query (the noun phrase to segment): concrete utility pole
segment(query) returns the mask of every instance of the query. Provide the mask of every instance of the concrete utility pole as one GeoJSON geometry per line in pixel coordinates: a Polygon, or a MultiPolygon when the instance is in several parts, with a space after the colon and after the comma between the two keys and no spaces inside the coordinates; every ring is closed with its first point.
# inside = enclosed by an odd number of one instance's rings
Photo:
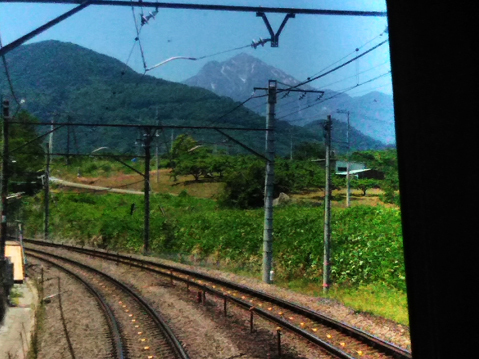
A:
{"type": "MultiPolygon", "coordinates": [[[[0,272],[3,268],[2,263],[5,257],[5,246],[7,235],[7,207],[8,185],[8,180],[9,174],[8,170],[9,160],[9,130],[8,126],[9,118],[9,101],[4,99],[2,105],[3,109],[3,156],[2,163],[3,161],[2,176],[2,184],[1,188],[2,192],[2,211],[1,224],[0,247],[0,272]]],[[[0,274],[0,278],[2,278],[1,272],[0,274]]],[[[2,284],[0,282],[0,287],[2,284]]]]}
{"type": "Polygon", "coordinates": [[[339,110],[336,112],[341,113],[346,113],[348,117],[347,118],[347,208],[351,207],[350,206],[351,191],[350,190],[350,111],[343,110],[339,110]]]}
{"type": "Polygon", "coordinates": [[[150,223],[150,171],[151,149],[151,143],[157,131],[150,128],[146,128],[144,136],[143,143],[145,154],[145,162],[144,185],[144,255],[148,255],[149,251],[150,223]]]}
{"type": "Polygon", "coordinates": [[[159,163],[158,146],[158,140],[156,143],[155,157],[156,155],[156,182],[158,185],[159,181],[159,163]]]}
{"type": "Polygon", "coordinates": [[[293,138],[292,131],[291,129],[290,136],[290,160],[293,160],[293,138]]]}
{"type": "MultiPolygon", "coordinates": [[[[51,131],[49,135],[49,147],[50,153],[53,153],[53,138],[54,122],[54,118],[52,118],[51,123],[51,131]]],[[[69,127],[71,126],[66,126],[69,127]]]]}
{"type": "Polygon", "coordinates": [[[45,211],[44,216],[44,239],[46,242],[49,238],[49,214],[50,216],[49,209],[49,184],[50,162],[50,150],[51,146],[48,142],[46,145],[46,166],[44,178],[44,207],[45,211]]]}
{"type": "MultiPolygon", "coordinates": [[[[156,182],[158,185],[159,181],[159,149],[158,138],[158,134],[156,134],[156,139],[157,137],[156,144],[156,148],[155,152],[156,160],[156,182]]],[[[160,125],[160,121],[158,117],[158,106],[156,106],[156,115],[157,123],[158,127],[160,125]]]]}
{"type": "Polygon", "coordinates": [[[326,174],[325,197],[325,205],[324,228],[324,245],[323,268],[323,292],[328,294],[330,283],[331,267],[330,258],[331,232],[330,228],[331,216],[331,183],[330,164],[331,142],[331,116],[328,115],[326,123],[324,126],[325,133],[326,161],[325,166],[326,174]]]}
{"type": "MultiPolygon", "coordinates": [[[[71,131],[70,126],[67,126],[67,138],[66,155],[66,165],[69,166],[70,164],[70,129],[71,131]]],[[[70,116],[68,116],[67,118],[67,122],[69,125],[70,121],[70,116]]]]}
{"type": "Polygon", "coordinates": [[[268,87],[268,99],[266,123],[266,127],[269,131],[266,131],[266,156],[267,158],[265,184],[265,198],[264,202],[265,214],[264,226],[263,247],[263,281],[268,284],[272,282],[272,255],[273,251],[272,247],[273,219],[273,200],[274,178],[275,149],[274,136],[275,114],[275,108],[277,92],[277,82],[274,80],[269,80],[268,87]]]}

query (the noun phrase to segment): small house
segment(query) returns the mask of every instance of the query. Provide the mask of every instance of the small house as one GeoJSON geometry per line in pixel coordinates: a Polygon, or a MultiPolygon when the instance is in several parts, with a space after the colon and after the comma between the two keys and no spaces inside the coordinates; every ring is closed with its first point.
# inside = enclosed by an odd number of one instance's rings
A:
{"type": "MultiPolygon", "coordinates": [[[[384,178],[384,173],[380,171],[372,169],[358,169],[354,170],[349,170],[350,177],[354,177],[360,179],[374,179],[383,180],[384,178]]],[[[347,176],[347,168],[345,171],[338,172],[334,173],[339,176],[347,176]]]]}

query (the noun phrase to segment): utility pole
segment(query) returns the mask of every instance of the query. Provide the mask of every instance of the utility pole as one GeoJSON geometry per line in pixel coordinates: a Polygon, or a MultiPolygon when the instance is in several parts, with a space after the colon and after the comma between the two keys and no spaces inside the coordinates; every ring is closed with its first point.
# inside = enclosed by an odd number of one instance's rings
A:
{"type": "Polygon", "coordinates": [[[145,162],[144,185],[144,255],[148,255],[149,251],[150,223],[150,176],[151,144],[156,130],[152,132],[152,128],[146,128],[144,136],[143,143],[145,155],[145,162]]]}
{"type": "MultiPolygon", "coordinates": [[[[66,161],[66,165],[69,166],[70,164],[70,155],[69,157],[70,151],[70,126],[67,126],[67,139],[66,154],[67,152],[66,161]]],[[[70,116],[68,116],[67,118],[67,122],[69,125],[70,121],[70,116]]]]}
{"type": "MultiPolygon", "coordinates": [[[[254,88],[254,90],[266,90],[268,95],[268,99],[266,121],[266,158],[267,162],[266,167],[264,202],[265,213],[263,243],[263,257],[262,278],[264,282],[270,284],[273,276],[272,263],[273,251],[272,247],[273,241],[272,237],[273,231],[273,200],[274,178],[275,150],[274,134],[275,122],[275,106],[277,99],[277,80],[269,80],[268,88],[254,88]]],[[[310,90],[288,89],[289,92],[316,93],[320,93],[324,94],[324,91],[314,90],[310,90]]]]}
{"type": "Polygon", "coordinates": [[[347,115],[347,202],[347,208],[351,207],[350,206],[351,191],[350,190],[350,111],[343,110],[339,110],[336,112],[341,113],[346,113],[347,115]]]}
{"type": "MultiPolygon", "coordinates": [[[[51,123],[51,131],[52,131],[49,135],[49,147],[50,153],[53,153],[53,138],[54,122],[54,118],[52,118],[51,123]]],[[[71,126],[66,126],[69,127],[71,126]]]]}
{"type": "Polygon", "coordinates": [[[268,87],[268,98],[266,122],[266,154],[267,160],[265,182],[265,198],[264,202],[265,214],[264,224],[263,247],[263,281],[268,284],[272,282],[272,264],[273,250],[272,245],[273,240],[272,236],[273,230],[273,201],[274,179],[275,149],[274,135],[275,115],[275,108],[277,92],[277,82],[274,80],[269,80],[268,87]]]}
{"type": "MultiPolygon", "coordinates": [[[[156,158],[156,182],[158,185],[159,181],[159,152],[158,154],[159,149],[158,138],[158,134],[156,134],[156,148],[155,154],[156,158]]],[[[157,126],[161,125],[160,124],[160,121],[158,117],[158,106],[156,106],[156,110],[157,126]]],[[[156,133],[156,131],[154,132],[156,133]]]]}
{"type": "MultiPolygon", "coordinates": [[[[9,101],[4,99],[2,105],[3,109],[3,156],[2,163],[3,161],[2,176],[2,208],[0,244],[0,271],[4,270],[3,269],[2,262],[5,257],[5,246],[7,235],[7,207],[8,185],[9,174],[8,170],[9,158],[9,132],[8,123],[10,114],[9,111],[9,101]]],[[[4,278],[1,272],[0,274],[0,278],[4,278]]],[[[4,284],[0,283],[0,287],[4,284]]]]}
{"type": "Polygon", "coordinates": [[[159,164],[158,147],[158,139],[156,142],[156,148],[155,152],[156,160],[156,182],[158,185],[159,181],[159,164]]]}
{"type": "Polygon", "coordinates": [[[351,196],[350,189],[350,113],[348,110],[347,115],[348,113],[347,124],[348,124],[347,131],[347,181],[347,206],[349,209],[350,205],[351,196]]]}
{"type": "Polygon", "coordinates": [[[291,129],[290,136],[290,159],[292,162],[293,158],[293,138],[292,131],[291,129]]]}
{"type": "Polygon", "coordinates": [[[49,184],[50,162],[50,148],[51,148],[49,143],[47,143],[46,146],[46,166],[44,178],[44,207],[45,211],[44,216],[44,239],[46,242],[49,238],[49,201],[50,197],[49,192],[49,184]]]}
{"type": "Polygon", "coordinates": [[[325,204],[324,227],[324,245],[323,268],[323,293],[328,293],[330,282],[331,266],[330,259],[331,255],[330,251],[331,233],[330,227],[331,217],[331,183],[330,164],[331,142],[331,115],[328,114],[326,124],[324,125],[325,135],[326,159],[325,167],[326,173],[325,196],[325,204]]]}

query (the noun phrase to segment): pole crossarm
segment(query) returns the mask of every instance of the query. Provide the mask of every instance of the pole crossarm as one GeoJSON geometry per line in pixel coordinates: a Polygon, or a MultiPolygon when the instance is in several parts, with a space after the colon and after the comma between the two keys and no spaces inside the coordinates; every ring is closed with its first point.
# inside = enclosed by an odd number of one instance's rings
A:
{"type": "Polygon", "coordinates": [[[232,137],[219,129],[216,129],[216,131],[220,133],[226,137],[233,142],[239,145],[250,152],[259,157],[263,159],[268,162],[269,161],[266,157],[254,150],[237,140],[232,137]]]}
{"type": "MultiPolygon", "coordinates": [[[[197,10],[224,11],[243,12],[252,12],[256,13],[260,12],[269,13],[294,14],[317,15],[346,16],[386,17],[388,12],[374,11],[331,10],[319,9],[291,8],[271,7],[238,6],[232,5],[218,5],[196,4],[172,3],[144,1],[126,1],[104,0],[94,0],[89,2],[90,5],[101,5],[134,7],[145,7],[174,9],[197,10]]],[[[79,4],[78,0],[0,0],[0,3],[36,3],[59,4],[79,4]]]]}
{"type": "MultiPolygon", "coordinates": [[[[247,131],[254,131],[258,132],[269,131],[265,128],[252,128],[230,127],[219,127],[197,126],[188,126],[166,125],[154,125],[126,124],[109,124],[87,123],[79,123],[63,122],[61,123],[57,122],[56,125],[59,126],[64,126],[105,127],[132,128],[143,128],[160,129],[164,128],[175,129],[193,129],[216,130],[224,130],[247,131]]],[[[51,125],[51,122],[38,122],[32,124],[41,126],[46,125],[51,125]]],[[[9,121],[9,124],[22,124],[25,122],[17,121],[9,121]]]]}
{"type": "MultiPolygon", "coordinates": [[[[295,88],[288,88],[284,89],[277,89],[277,93],[288,92],[286,93],[292,92],[311,93],[315,93],[324,94],[325,92],[326,91],[318,90],[306,90],[295,88]]],[[[267,91],[269,89],[267,88],[254,87],[254,91],[259,90],[263,90],[267,91]]]]}
{"type": "MultiPolygon", "coordinates": [[[[134,155],[136,154],[127,155],[129,154],[120,155],[116,155],[96,154],[79,154],[63,153],[58,152],[54,153],[50,153],[50,156],[61,156],[82,157],[90,157],[95,158],[93,157],[110,158],[140,158],[140,159],[144,158],[144,156],[134,155]]],[[[35,155],[38,153],[30,152],[21,152],[21,154],[26,155],[35,155]]]]}

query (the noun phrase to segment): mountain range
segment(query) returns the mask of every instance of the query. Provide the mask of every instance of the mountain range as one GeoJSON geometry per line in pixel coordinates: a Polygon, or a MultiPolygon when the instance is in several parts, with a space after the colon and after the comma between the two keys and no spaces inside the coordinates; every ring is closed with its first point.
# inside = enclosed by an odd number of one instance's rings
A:
{"type": "MultiPolygon", "coordinates": [[[[293,92],[278,95],[278,101],[276,107],[277,118],[296,125],[303,125],[324,118],[329,114],[338,119],[345,121],[346,115],[337,115],[337,109],[349,110],[350,114],[350,122],[354,128],[366,135],[387,144],[395,144],[393,97],[380,92],[371,92],[361,97],[352,97],[344,93],[340,93],[323,88],[324,93],[318,101],[318,94],[310,94],[302,95],[301,93],[293,92]]],[[[188,85],[205,88],[221,96],[227,96],[237,101],[244,101],[250,97],[255,87],[266,87],[269,79],[278,80],[278,88],[297,85],[301,82],[280,70],[248,54],[242,53],[224,62],[211,61],[205,64],[198,74],[183,82],[188,85]]],[[[265,115],[266,108],[264,99],[252,99],[244,105],[261,115],[265,115]]],[[[299,88],[306,90],[313,90],[312,86],[304,85],[299,88]]]]}
{"type": "MultiPolygon", "coordinates": [[[[167,81],[153,77],[139,74],[120,61],[74,44],[50,40],[22,46],[7,54],[6,58],[12,84],[17,98],[25,99],[23,107],[44,122],[52,120],[59,122],[103,124],[152,124],[195,126],[223,126],[243,128],[264,128],[265,121],[263,116],[239,104],[235,99],[199,87],[167,81]]],[[[55,132],[54,152],[65,152],[68,148],[73,152],[89,153],[98,147],[108,147],[116,153],[142,153],[138,140],[143,134],[134,129],[91,127],[81,126],[68,133],[65,127],[55,132]]],[[[323,141],[322,131],[314,131],[279,120],[277,124],[276,148],[279,155],[288,155],[292,138],[295,143],[323,141]]],[[[175,130],[173,134],[187,133],[205,144],[218,144],[219,148],[235,145],[229,149],[230,153],[244,153],[243,149],[214,131],[189,129],[185,130],[175,130]]],[[[231,136],[260,152],[264,152],[264,132],[228,131],[231,136]]],[[[357,131],[351,131],[353,148],[359,150],[384,148],[384,144],[357,131]]],[[[4,72],[0,72],[0,95],[11,97],[8,81],[4,72]]],[[[169,140],[172,130],[164,133],[158,138],[165,144],[163,151],[170,146],[169,140]]],[[[345,129],[336,125],[337,138],[345,138],[345,129]]],[[[16,106],[12,100],[12,108],[16,106]]]]}

